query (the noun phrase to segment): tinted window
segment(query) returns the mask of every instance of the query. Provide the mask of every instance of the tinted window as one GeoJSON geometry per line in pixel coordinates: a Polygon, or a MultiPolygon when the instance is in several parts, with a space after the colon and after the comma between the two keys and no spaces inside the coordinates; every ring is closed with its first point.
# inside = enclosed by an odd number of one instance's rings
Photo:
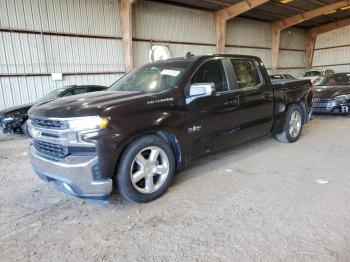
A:
{"type": "Polygon", "coordinates": [[[81,94],[86,93],[86,88],[84,87],[80,88],[75,88],[70,90],[62,95],[62,97],[66,97],[68,96],[81,94]]]}
{"type": "Polygon", "coordinates": [[[260,74],[259,73],[258,69],[254,60],[244,60],[235,59],[231,60],[236,76],[238,85],[238,88],[242,88],[253,87],[258,86],[261,82],[260,74]]]}
{"type": "Polygon", "coordinates": [[[350,85],[350,74],[344,73],[340,74],[334,74],[330,76],[325,77],[315,83],[315,85],[320,86],[326,86],[345,85],[350,85]]]}
{"type": "Polygon", "coordinates": [[[89,86],[87,92],[92,92],[104,90],[104,88],[99,86],[89,86]]]}
{"type": "Polygon", "coordinates": [[[320,71],[309,71],[305,73],[304,77],[310,77],[317,76],[321,76],[322,72],[320,71]]]}
{"type": "Polygon", "coordinates": [[[86,88],[77,88],[75,89],[74,90],[74,95],[86,93],[86,91],[87,93],[86,88]]]}
{"type": "Polygon", "coordinates": [[[56,98],[57,98],[57,95],[58,97],[60,93],[64,91],[64,89],[58,89],[54,90],[49,93],[43,97],[36,101],[36,103],[40,103],[46,101],[52,100],[56,98]]]}
{"type": "Polygon", "coordinates": [[[214,83],[216,91],[219,92],[227,91],[229,90],[225,72],[223,65],[221,61],[222,60],[211,60],[207,62],[206,62],[202,65],[200,67],[197,71],[193,77],[191,81],[191,84],[200,83],[214,83]]]}

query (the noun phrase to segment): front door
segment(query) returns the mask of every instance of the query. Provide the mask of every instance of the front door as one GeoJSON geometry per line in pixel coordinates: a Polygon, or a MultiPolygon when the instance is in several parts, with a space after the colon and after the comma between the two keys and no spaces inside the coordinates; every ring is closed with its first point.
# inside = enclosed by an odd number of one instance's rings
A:
{"type": "Polygon", "coordinates": [[[238,108],[238,101],[237,93],[231,89],[232,81],[229,80],[228,73],[225,64],[225,60],[219,59],[211,59],[201,64],[198,68],[188,84],[188,89],[191,84],[206,83],[213,83],[215,86],[215,93],[211,96],[199,98],[187,104],[183,112],[184,114],[185,126],[188,138],[188,151],[190,157],[195,157],[230,146],[233,143],[235,134],[239,129],[239,122],[236,116],[238,108]]]}

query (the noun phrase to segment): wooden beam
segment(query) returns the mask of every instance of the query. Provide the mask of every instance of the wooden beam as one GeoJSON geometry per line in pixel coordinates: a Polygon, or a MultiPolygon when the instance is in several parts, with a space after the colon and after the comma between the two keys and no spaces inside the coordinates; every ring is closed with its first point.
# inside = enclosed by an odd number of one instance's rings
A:
{"type": "Polygon", "coordinates": [[[226,30],[226,24],[227,20],[231,19],[241,14],[257,7],[269,1],[270,0],[244,0],[229,6],[216,12],[215,14],[216,24],[216,41],[217,53],[223,53],[225,52],[226,30]]]}
{"type": "Polygon", "coordinates": [[[313,60],[315,44],[318,35],[343,27],[348,26],[350,25],[350,18],[346,18],[346,19],[341,20],[334,22],[333,22],[316,27],[309,29],[307,33],[307,38],[306,55],[306,59],[307,69],[311,69],[313,60]]]}
{"type": "Polygon", "coordinates": [[[124,58],[125,71],[128,72],[132,70],[133,68],[133,59],[132,38],[132,4],[137,0],[120,0],[120,10],[122,29],[122,42],[123,46],[124,58]]]}
{"type": "Polygon", "coordinates": [[[270,0],[244,0],[239,2],[216,12],[216,15],[220,17],[222,19],[226,21],[252,9],[253,9],[269,1],[270,0]]]}
{"type": "Polygon", "coordinates": [[[306,53],[306,66],[307,70],[310,70],[312,65],[314,52],[315,44],[316,43],[317,33],[314,31],[309,30],[307,33],[306,53]]]}
{"type": "Polygon", "coordinates": [[[226,35],[226,21],[216,16],[216,45],[217,53],[219,54],[223,54],[225,53],[226,35]]]}
{"type": "MultiPolygon", "coordinates": [[[[313,10],[307,11],[303,13],[299,14],[283,19],[277,21],[272,24],[272,29],[271,64],[273,74],[277,73],[278,59],[279,53],[280,39],[281,31],[287,28],[303,22],[325,14],[325,13],[350,5],[350,0],[343,0],[329,5],[323,6],[313,10]]],[[[313,59],[309,57],[308,59],[313,59]]]]}
{"type": "Polygon", "coordinates": [[[273,74],[277,74],[278,62],[279,50],[281,34],[281,30],[278,27],[272,26],[271,45],[271,69],[273,74]]]}
{"type": "Polygon", "coordinates": [[[321,25],[320,26],[309,29],[309,31],[313,31],[317,33],[317,35],[325,33],[336,29],[350,25],[350,18],[347,18],[333,22],[321,25]]]}
{"type": "Polygon", "coordinates": [[[320,7],[316,9],[304,12],[305,13],[298,14],[287,18],[274,22],[274,24],[282,30],[286,28],[290,27],[303,22],[314,18],[323,15],[328,12],[336,10],[349,5],[350,4],[350,0],[345,0],[337,2],[336,3],[320,7]]]}

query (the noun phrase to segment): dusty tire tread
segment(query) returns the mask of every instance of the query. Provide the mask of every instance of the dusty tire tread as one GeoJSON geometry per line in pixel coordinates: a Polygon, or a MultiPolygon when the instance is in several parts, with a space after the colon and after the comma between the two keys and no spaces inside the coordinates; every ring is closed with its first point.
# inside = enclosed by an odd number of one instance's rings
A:
{"type": "Polygon", "coordinates": [[[284,143],[292,143],[296,142],[300,138],[305,120],[303,116],[303,110],[300,106],[296,104],[293,104],[289,106],[287,110],[286,117],[285,121],[284,128],[283,132],[276,134],[276,138],[280,141],[284,143]],[[299,135],[295,138],[292,138],[289,134],[289,121],[290,115],[296,110],[300,112],[302,119],[301,118],[302,123],[302,127],[301,127],[299,135]]]}
{"type": "Polygon", "coordinates": [[[147,135],[136,140],[129,145],[125,150],[121,158],[121,160],[117,170],[115,182],[116,182],[116,187],[120,194],[126,199],[130,201],[141,203],[146,203],[154,200],[164,194],[171,183],[174,175],[175,169],[175,160],[172,149],[166,141],[158,136],[154,135],[147,135]],[[157,191],[151,194],[146,195],[139,192],[134,188],[131,182],[129,174],[130,167],[133,160],[135,156],[141,149],[152,145],[156,145],[162,148],[166,153],[168,157],[170,168],[169,166],[170,172],[165,182],[161,188],[157,191]]]}

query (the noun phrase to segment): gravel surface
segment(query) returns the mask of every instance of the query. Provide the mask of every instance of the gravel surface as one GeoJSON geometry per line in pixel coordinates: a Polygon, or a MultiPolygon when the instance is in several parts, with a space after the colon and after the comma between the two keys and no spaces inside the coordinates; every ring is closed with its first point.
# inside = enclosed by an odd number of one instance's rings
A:
{"type": "Polygon", "coordinates": [[[28,160],[28,146],[30,141],[22,137],[0,136],[0,261],[328,261],[350,261],[350,179],[349,174],[350,150],[350,118],[342,117],[318,116],[306,126],[300,141],[294,144],[283,144],[268,136],[202,159],[176,175],[173,185],[163,197],[149,204],[136,204],[122,200],[118,194],[113,195],[108,208],[63,194],[51,188],[34,174],[28,160]]]}

